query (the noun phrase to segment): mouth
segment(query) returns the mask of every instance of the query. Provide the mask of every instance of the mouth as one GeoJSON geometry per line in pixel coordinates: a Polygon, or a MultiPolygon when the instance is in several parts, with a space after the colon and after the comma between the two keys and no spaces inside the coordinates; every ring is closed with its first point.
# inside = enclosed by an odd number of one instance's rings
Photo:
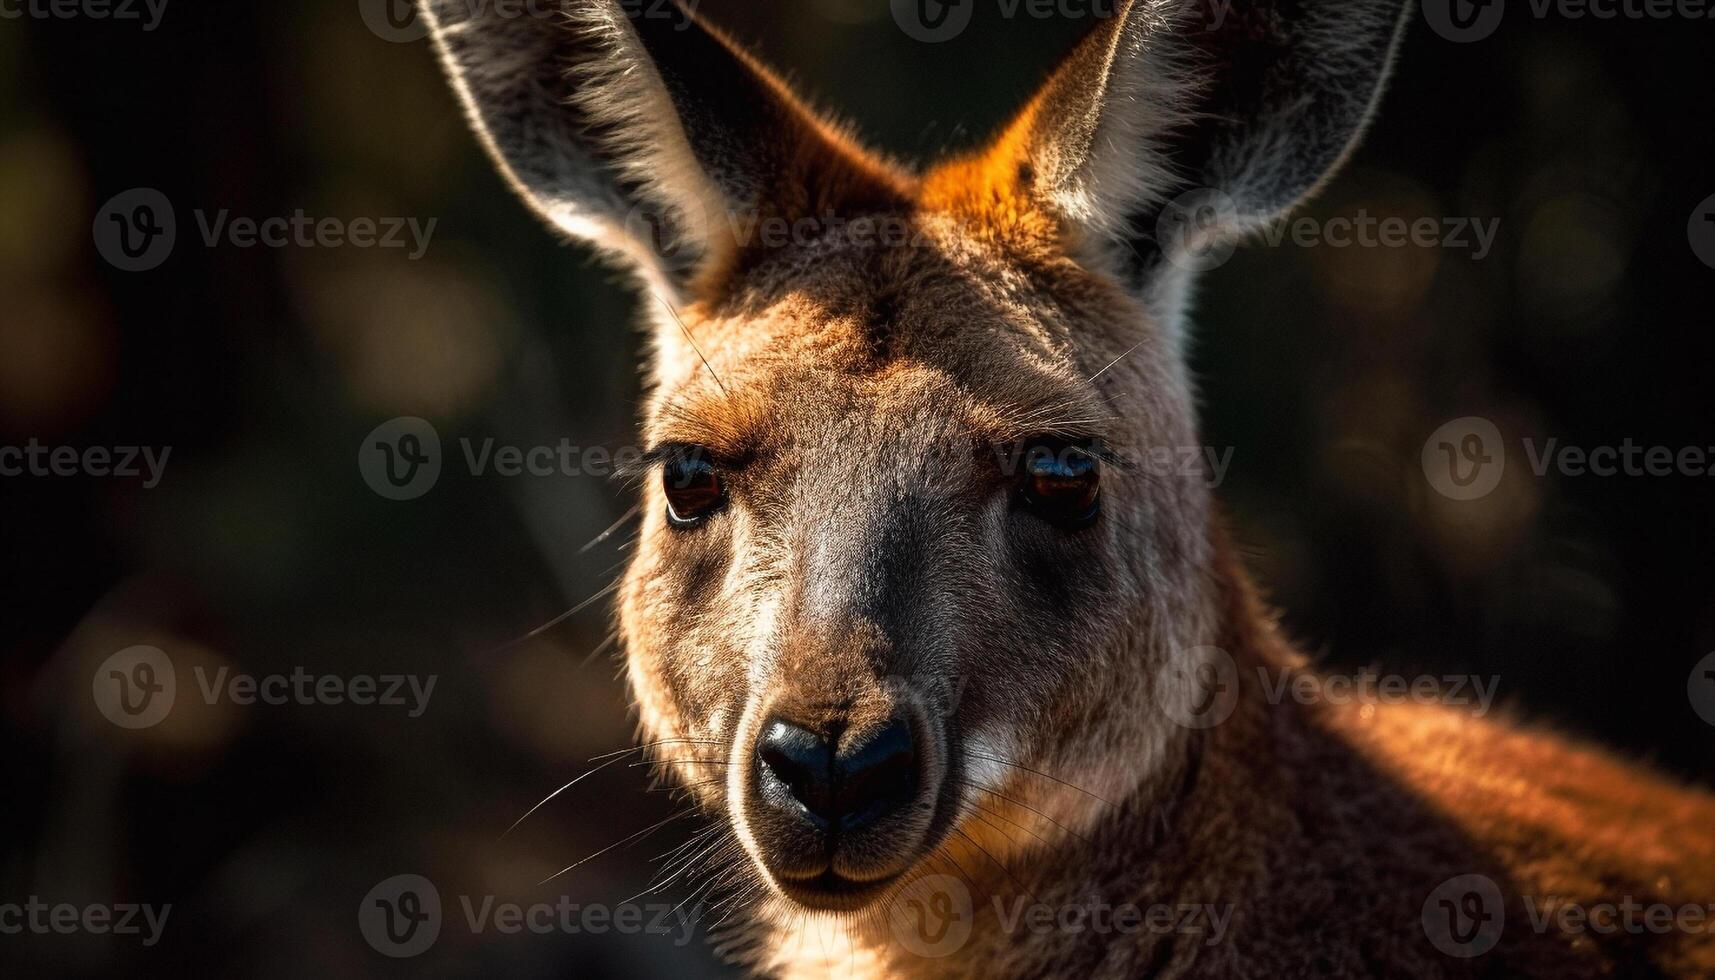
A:
{"type": "Polygon", "coordinates": [[[876,880],[862,881],[846,877],[830,868],[816,876],[796,878],[774,875],[774,879],[781,892],[789,899],[808,908],[820,911],[852,911],[868,905],[877,899],[900,878],[901,874],[892,874],[876,880]]]}
{"type": "Polygon", "coordinates": [[[897,714],[856,728],[771,717],[762,724],[752,754],[747,790],[737,818],[752,856],[780,895],[798,906],[817,911],[854,911],[875,903],[933,846],[946,805],[944,735],[938,732],[927,738],[922,720],[897,714]]]}

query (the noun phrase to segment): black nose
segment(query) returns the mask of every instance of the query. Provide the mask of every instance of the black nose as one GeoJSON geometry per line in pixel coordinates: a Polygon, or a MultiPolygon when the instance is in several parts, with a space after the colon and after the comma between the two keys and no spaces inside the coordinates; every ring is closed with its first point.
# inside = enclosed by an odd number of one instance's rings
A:
{"type": "Polygon", "coordinates": [[[798,810],[821,830],[851,831],[872,822],[910,801],[917,784],[917,766],[910,724],[896,718],[881,729],[858,738],[837,739],[777,718],[766,722],[757,752],[764,795],[785,808],[798,810]]]}

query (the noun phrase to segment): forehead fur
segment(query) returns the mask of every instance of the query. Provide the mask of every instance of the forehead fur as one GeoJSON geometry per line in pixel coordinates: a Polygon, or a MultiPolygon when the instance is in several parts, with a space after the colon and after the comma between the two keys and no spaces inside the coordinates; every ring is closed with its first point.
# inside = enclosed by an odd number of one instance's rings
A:
{"type": "Polygon", "coordinates": [[[813,405],[863,410],[862,401],[899,407],[914,401],[903,393],[930,388],[949,401],[926,406],[963,416],[980,436],[1000,441],[1033,432],[1097,433],[1110,411],[1090,379],[1135,342],[1142,312],[1121,289],[1046,245],[1021,250],[1016,239],[971,235],[969,215],[921,209],[869,217],[872,224],[843,224],[822,239],[764,253],[736,256],[722,278],[664,329],[650,424],[655,441],[741,442],[751,430],[788,409],[803,411],[813,405]]]}

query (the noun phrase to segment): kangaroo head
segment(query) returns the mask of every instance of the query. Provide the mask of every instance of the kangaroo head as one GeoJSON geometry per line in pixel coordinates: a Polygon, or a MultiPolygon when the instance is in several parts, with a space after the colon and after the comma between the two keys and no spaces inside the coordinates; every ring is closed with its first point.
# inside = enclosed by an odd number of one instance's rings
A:
{"type": "Polygon", "coordinates": [[[1183,753],[1196,684],[1185,682],[1188,651],[1219,639],[1208,492],[1202,472],[1183,464],[1199,441],[1181,342],[1180,307],[1195,265],[1174,247],[1243,234],[1292,206],[1342,159],[1372,108],[1401,20],[1391,0],[1241,2],[1216,30],[1194,6],[1165,0],[1123,2],[1088,35],[991,146],[916,172],[866,152],[718,33],[677,8],[629,13],[617,0],[561,0],[548,17],[508,17],[455,0],[426,0],[438,47],[476,128],[508,180],[546,220],[624,260],[646,284],[653,331],[642,528],[621,596],[621,626],[643,730],[673,774],[726,822],[773,895],[795,906],[852,910],[872,902],[949,838],[1016,803],[1057,817],[1031,834],[1039,842],[1101,814],[1089,796],[1119,799],[1152,785],[1183,753]],[[1172,204],[1197,188],[1213,189],[1195,214],[1172,204]]]}

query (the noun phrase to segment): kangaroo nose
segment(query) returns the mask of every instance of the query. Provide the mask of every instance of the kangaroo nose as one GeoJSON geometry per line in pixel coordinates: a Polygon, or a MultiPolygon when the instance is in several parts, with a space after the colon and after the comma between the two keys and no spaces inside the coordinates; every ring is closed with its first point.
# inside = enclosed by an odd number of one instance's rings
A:
{"type": "Polygon", "coordinates": [[[913,797],[917,780],[917,764],[910,724],[897,718],[873,733],[837,744],[837,739],[775,717],[765,725],[757,752],[765,797],[788,809],[796,809],[821,831],[853,831],[897,809],[913,797]]]}

